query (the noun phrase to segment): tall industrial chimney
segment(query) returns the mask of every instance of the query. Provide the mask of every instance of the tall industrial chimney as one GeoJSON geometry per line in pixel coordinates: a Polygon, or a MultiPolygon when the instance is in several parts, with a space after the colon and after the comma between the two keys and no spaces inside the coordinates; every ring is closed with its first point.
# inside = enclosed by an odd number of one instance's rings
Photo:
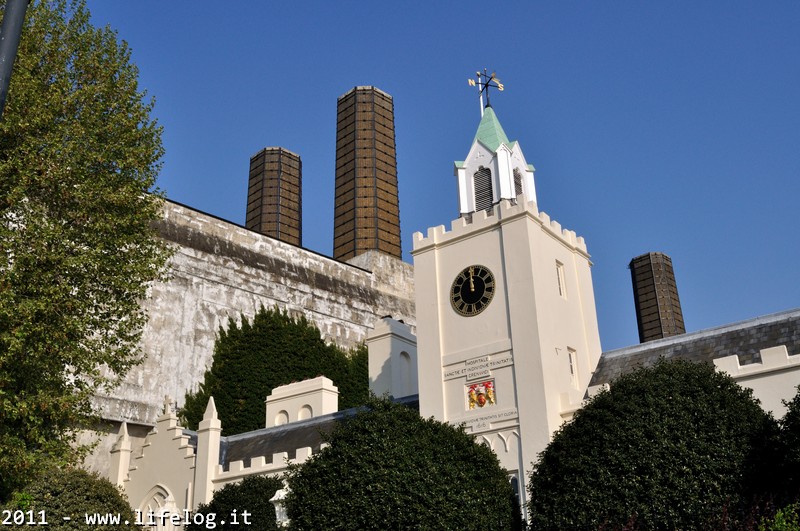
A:
{"type": "Polygon", "coordinates": [[[634,298],[640,342],[644,342],[686,333],[672,262],[669,256],[656,252],[642,255],[635,258],[629,264],[633,284],[634,298]]]}
{"type": "Polygon", "coordinates": [[[281,147],[266,147],[251,157],[250,162],[246,228],[297,246],[302,246],[302,219],[301,215],[302,199],[302,166],[300,156],[281,147]]]}
{"type": "Polygon", "coordinates": [[[401,259],[400,227],[393,104],[392,96],[372,86],[357,86],[338,98],[337,116],[334,231],[333,257],[339,260],[347,260],[367,251],[376,250],[401,259]]]}

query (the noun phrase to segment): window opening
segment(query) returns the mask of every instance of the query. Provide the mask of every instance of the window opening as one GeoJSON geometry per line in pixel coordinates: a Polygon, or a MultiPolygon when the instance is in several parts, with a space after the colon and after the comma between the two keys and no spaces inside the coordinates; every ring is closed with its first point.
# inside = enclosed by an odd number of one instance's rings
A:
{"type": "Polygon", "coordinates": [[[491,208],[493,203],[493,194],[491,173],[490,169],[481,166],[478,171],[474,174],[475,206],[475,211],[483,210],[487,210],[491,208]]]}
{"type": "Polygon", "coordinates": [[[563,298],[567,297],[564,266],[561,262],[557,261],[556,260],[557,279],[558,291],[559,295],[563,298]]]}
{"type": "Polygon", "coordinates": [[[520,196],[523,192],[522,175],[518,168],[513,169],[514,191],[515,197],[520,196]]]}
{"type": "Polygon", "coordinates": [[[571,348],[568,348],[569,368],[570,372],[570,376],[572,385],[576,388],[578,387],[578,374],[577,351],[571,348]]]}

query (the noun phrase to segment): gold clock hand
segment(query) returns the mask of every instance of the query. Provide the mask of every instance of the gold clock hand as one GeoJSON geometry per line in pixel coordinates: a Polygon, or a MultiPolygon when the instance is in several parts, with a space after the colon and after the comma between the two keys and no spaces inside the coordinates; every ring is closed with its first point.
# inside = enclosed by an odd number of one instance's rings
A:
{"type": "Polygon", "coordinates": [[[473,277],[473,267],[471,267],[469,268],[470,280],[470,291],[474,293],[475,289],[473,277]]]}

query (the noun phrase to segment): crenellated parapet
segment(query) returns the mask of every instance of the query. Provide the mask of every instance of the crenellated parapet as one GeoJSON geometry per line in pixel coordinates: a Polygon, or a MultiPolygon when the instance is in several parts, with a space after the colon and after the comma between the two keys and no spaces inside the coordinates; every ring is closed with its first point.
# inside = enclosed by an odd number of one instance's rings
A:
{"type": "Polygon", "coordinates": [[[226,471],[222,465],[218,465],[214,480],[214,490],[217,490],[226,484],[238,482],[245,477],[255,475],[266,475],[275,476],[283,474],[293,465],[300,465],[312,456],[312,447],[305,447],[296,449],[294,458],[289,458],[289,452],[273,453],[269,462],[266,456],[261,456],[250,459],[249,464],[243,460],[234,461],[230,463],[226,471]]]}
{"type": "Polygon", "coordinates": [[[570,249],[583,255],[588,259],[589,254],[583,237],[579,236],[573,231],[562,228],[561,224],[551,218],[547,213],[539,211],[535,202],[523,200],[523,196],[519,196],[516,201],[503,200],[488,210],[476,212],[453,220],[449,231],[442,225],[429,228],[425,236],[420,231],[413,234],[413,252],[416,253],[433,246],[441,246],[468,236],[473,236],[483,230],[487,231],[496,229],[498,223],[503,224],[525,217],[562,243],[570,249]]]}
{"type": "Polygon", "coordinates": [[[791,397],[795,395],[797,383],[800,379],[800,355],[790,355],[785,344],[759,350],[760,361],[742,364],[738,355],[731,355],[714,359],[713,362],[718,371],[727,373],[741,386],[752,389],[764,409],[771,412],[778,418],[782,417],[787,411],[784,401],[787,397],[791,397]]]}

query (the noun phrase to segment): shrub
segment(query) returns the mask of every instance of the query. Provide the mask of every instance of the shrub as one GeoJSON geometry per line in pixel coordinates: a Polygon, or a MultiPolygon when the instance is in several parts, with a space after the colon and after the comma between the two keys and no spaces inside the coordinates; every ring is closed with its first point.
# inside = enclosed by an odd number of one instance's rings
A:
{"type": "Polygon", "coordinates": [[[556,434],[535,465],[529,483],[531,524],[536,529],[596,529],[601,526],[612,529],[631,525],[644,529],[698,529],[718,520],[724,508],[736,517],[764,486],[757,470],[769,473],[764,461],[777,430],[776,422],[762,410],[750,391],[740,387],[728,376],[715,371],[713,366],[682,361],[661,361],[653,367],[635,370],[613,383],[610,390],[599,393],[564,426],[556,434]]]}
{"type": "Polygon", "coordinates": [[[78,529],[85,530],[88,526],[85,515],[120,515],[121,520],[119,524],[111,525],[92,525],[93,528],[108,529],[139,529],[134,525],[135,516],[125,497],[113,484],[95,474],[79,469],[51,469],[13,496],[11,501],[2,509],[13,511],[23,511],[32,516],[34,521],[40,525],[41,510],[46,518],[48,529],[78,529]],[[127,520],[129,524],[123,524],[127,520]]]}
{"type": "Polygon", "coordinates": [[[780,421],[781,431],[780,437],[781,441],[780,453],[782,462],[780,468],[783,479],[781,494],[782,500],[797,500],[800,496],[800,386],[798,386],[798,392],[792,400],[785,403],[788,411],[780,421]]]}
{"type": "MultiPolygon", "coordinates": [[[[229,515],[236,511],[239,524],[244,526],[243,512],[247,511],[249,515],[250,528],[262,531],[278,530],[274,507],[269,501],[278,489],[282,488],[283,484],[281,480],[275,477],[259,476],[250,476],[237,483],[227,485],[215,492],[211,501],[207,504],[201,504],[196,512],[208,515],[213,513],[216,525],[222,520],[230,521],[229,515]]],[[[202,530],[207,529],[205,524],[193,524],[188,525],[187,530],[202,530]]]]}
{"type": "Polygon", "coordinates": [[[330,444],[303,465],[291,471],[286,506],[292,529],[509,529],[514,526],[512,492],[507,476],[491,449],[477,443],[462,429],[430,419],[422,419],[415,410],[380,399],[371,399],[366,409],[336,426],[326,438],[330,444]]]}
{"type": "Polygon", "coordinates": [[[794,504],[778,510],[773,518],[766,519],[759,524],[758,531],[800,531],[800,518],[799,514],[800,506],[794,504]]]}

